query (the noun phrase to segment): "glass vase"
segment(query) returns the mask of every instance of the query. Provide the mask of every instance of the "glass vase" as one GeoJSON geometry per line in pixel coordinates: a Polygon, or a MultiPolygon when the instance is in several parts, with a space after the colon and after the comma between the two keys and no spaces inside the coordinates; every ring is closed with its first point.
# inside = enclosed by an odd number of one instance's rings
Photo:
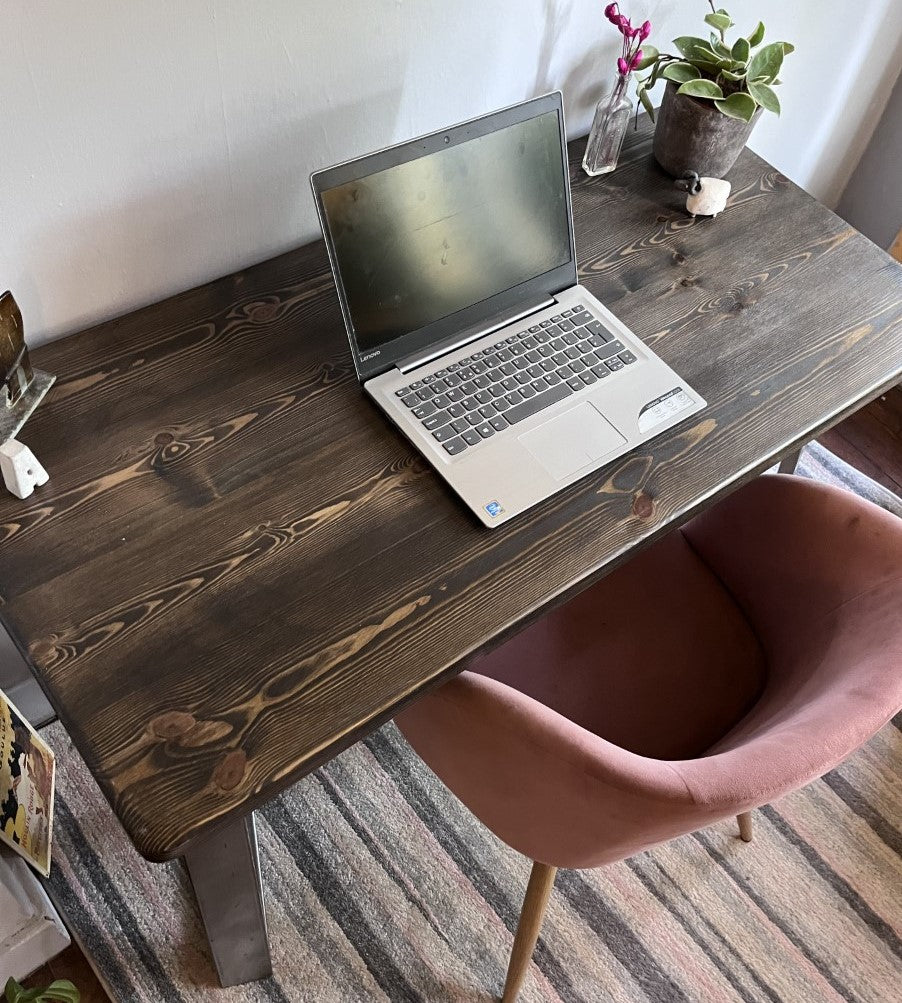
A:
{"type": "Polygon", "coordinates": [[[618,73],[610,93],[600,101],[597,106],[582,165],[586,173],[592,177],[615,170],[626,131],[632,112],[632,103],[627,94],[629,76],[618,73]]]}

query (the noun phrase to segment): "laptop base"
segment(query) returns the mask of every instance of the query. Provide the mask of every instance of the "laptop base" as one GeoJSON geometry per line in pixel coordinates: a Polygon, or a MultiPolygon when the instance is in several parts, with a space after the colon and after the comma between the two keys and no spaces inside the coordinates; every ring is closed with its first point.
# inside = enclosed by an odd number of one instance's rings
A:
{"type": "Polygon", "coordinates": [[[706,401],[583,287],[578,285],[559,293],[554,304],[411,371],[393,369],[367,382],[364,388],[486,526],[498,526],[658,435],[706,407],[706,401]]]}

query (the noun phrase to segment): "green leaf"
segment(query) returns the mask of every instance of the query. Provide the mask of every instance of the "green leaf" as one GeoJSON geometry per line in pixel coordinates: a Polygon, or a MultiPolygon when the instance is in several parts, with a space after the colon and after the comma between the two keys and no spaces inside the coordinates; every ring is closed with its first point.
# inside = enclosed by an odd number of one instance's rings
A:
{"type": "Polygon", "coordinates": [[[80,1003],[80,992],[70,980],[56,980],[45,988],[37,988],[26,990],[11,977],[7,982],[4,991],[4,995],[8,1003],[80,1003]]]}
{"type": "Polygon", "coordinates": [[[789,54],[795,51],[795,46],[790,43],[782,42],[784,56],[789,54]]]}
{"type": "Polygon", "coordinates": [[[784,55],[782,42],[775,42],[767,45],[756,52],[751,58],[748,65],[748,79],[763,79],[768,81],[777,77],[783,61],[784,55]]]}
{"type": "Polygon", "coordinates": [[[676,93],[693,97],[715,99],[723,99],[723,93],[720,87],[712,81],[704,79],[692,79],[681,85],[676,93]]]}
{"type": "Polygon", "coordinates": [[[753,48],[759,45],[763,40],[765,32],[765,27],[763,23],[759,21],[758,25],[752,33],[748,37],[749,44],[753,48]]]}
{"type": "Polygon", "coordinates": [[[34,999],[34,990],[25,990],[18,981],[11,977],[7,981],[4,988],[4,996],[7,1003],[27,1003],[34,999]]]}
{"type": "Polygon", "coordinates": [[[723,67],[717,64],[698,59],[691,59],[686,60],[696,67],[703,75],[707,75],[714,80],[723,67]]]}
{"type": "Polygon", "coordinates": [[[688,55],[692,58],[710,62],[716,65],[721,61],[721,57],[708,45],[695,45],[690,48],[688,55]]]}
{"type": "Polygon", "coordinates": [[[779,99],[773,89],[768,84],[753,81],[749,81],[747,86],[749,93],[756,103],[769,111],[773,112],[779,116],[781,111],[779,99]]]}
{"type": "Polygon", "coordinates": [[[648,114],[653,123],[655,119],[654,112],[654,108],[645,88],[642,88],[638,93],[641,104],[648,114]]]}
{"type": "Polygon", "coordinates": [[[717,70],[734,67],[734,63],[730,50],[723,47],[727,53],[724,57],[707,46],[703,49],[698,46],[690,50],[689,61],[705,71],[716,75],[717,70]]]}
{"type": "Polygon", "coordinates": [[[676,62],[668,65],[661,74],[664,78],[681,84],[691,80],[699,78],[701,75],[698,69],[690,63],[684,62],[676,62]]]}
{"type": "Polygon", "coordinates": [[[754,100],[749,94],[737,91],[724,100],[718,100],[714,103],[720,111],[727,116],[749,122],[757,111],[757,106],[754,100]]]}
{"type": "Polygon", "coordinates": [[[80,992],[70,980],[56,980],[48,986],[41,998],[42,1000],[51,1001],[55,1003],[80,1003],[80,992]]]}
{"type": "Polygon", "coordinates": [[[709,37],[710,41],[708,46],[714,53],[726,58],[730,58],[731,54],[731,50],[729,46],[726,46],[716,34],[717,33],[712,32],[709,37]]]}
{"type": "Polygon", "coordinates": [[[4,994],[9,1003],[33,1003],[39,999],[42,991],[40,988],[26,990],[14,979],[10,978],[7,983],[5,989],[4,994]]]}
{"type": "Polygon", "coordinates": [[[725,69],[720,72],[724,78],[732,82],[737,82],[745,80],[746,76],[744,72],[740,73],[736,73],[725,69]]]}
{"type": "Polygon", "coordinates": [[[731,53],[733,59],[744,64],[748,62],[750,55],[750,43],[746,38],[741,37],[737,39],[732,48],[731,53]]]}
{"type": "Polygon", "coordinates": [[[681,54],[685,57],[689,57],[689,52],[691,48],[699,46],[706,49],[708,43],[702,38],[691,36],[681,36],[674,39],[673,43],[681,54]]]}
{"type": "Polygon", "coordinates": [[[641,70],[645,69],[658,59],[659,55],[659,51],[654,46],[648,45],[643,45],[642,47],[643,57],[638,64],[636,69],[641,70]]]}
{"type": "Polygon", "coordinates": [[[731,48],[718,40],[713,44],[712,49],[718,57],[727,60],[732,61],[733,57],[731,48]]]}
{"type": "Polygon", "coordinates": [[[704,21],[718,31],[723,32],[732,27],[734,23],[728,15],[723,13],[710,13],[705,16],[704,21]]]}

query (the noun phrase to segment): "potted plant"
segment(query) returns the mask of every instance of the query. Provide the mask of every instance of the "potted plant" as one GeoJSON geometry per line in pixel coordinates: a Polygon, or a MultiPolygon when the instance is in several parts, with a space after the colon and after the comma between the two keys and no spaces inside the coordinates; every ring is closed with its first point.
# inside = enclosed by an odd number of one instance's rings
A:
{"type": "Polygon", "coordinates": [[[716,178],[722,178],[734,164],[763,109],[780,114],[780,104],[775,89],[784,57],[795,49],[789,43],[778,41],[764,45],[765,26],[761,21],[751,33],[728,43],[725,33],[735,25],[726,9],[715,9],[711,1],[711,11],[703,20],[713,29],[708,38],[684,36],[672,40],[680,55],[661,53],[646,44],[640,69],[647,68],[651,71],[637,82],[637,92],[641,103],[655,122],[655,111],[647,92],[662,78],[667,82],[656,124],[653,147],[655,157],[660,166],[674,177],[681,177],[690,171],[716,178]]]}

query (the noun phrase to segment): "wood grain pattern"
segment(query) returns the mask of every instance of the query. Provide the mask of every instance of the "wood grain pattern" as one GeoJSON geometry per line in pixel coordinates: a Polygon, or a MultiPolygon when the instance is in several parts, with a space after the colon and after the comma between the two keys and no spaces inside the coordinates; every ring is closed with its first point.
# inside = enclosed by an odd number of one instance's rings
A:
{"type": "Polygon", "coordinates": [[[484,531],[358,389],[323,246],[319,242],[35,351],[35,361],[61,378],[24,435],[51,474],[51,482],[25,503],[0,497],[0,614],[32,661],[52,701],[137,848],[151,860],[169,859],[208,828],[257,806],[384,721],[405,703],[644,546],[898,381],[902,364],[902,268],[749,151],[734,168],[731,203],[716,220],[687,218],[681,195],[651,161],[648,124],[632,137],[615,174],[588,180],[579,169],[582,142],[571,144],[571,176],[582,282],[708,399],[709,409],[493,532],[484,531]]]}

